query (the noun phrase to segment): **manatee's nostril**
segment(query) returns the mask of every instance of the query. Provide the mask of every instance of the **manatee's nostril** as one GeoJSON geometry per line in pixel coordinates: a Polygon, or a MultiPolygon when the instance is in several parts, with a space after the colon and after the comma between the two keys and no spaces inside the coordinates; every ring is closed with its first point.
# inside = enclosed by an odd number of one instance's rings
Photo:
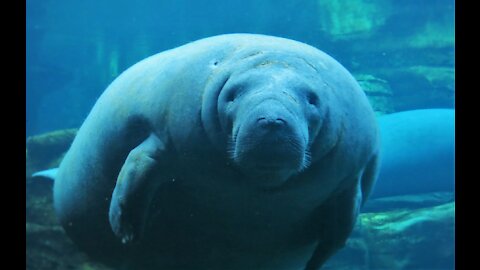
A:
{"type": "Polygon", "coordinates": [[[281,118],[277,118],[275,121],[276,124],[281,124],[282,125],[286,124],[286,121],[285,120],[281,118]]]}
{"type": "Polygon", "coordinates": [[[257,119],[257,122],[261,122],[267,119],[265,117],[261,117],[257,119]]]}
{"type": "Polygon", "coordinates": [[[280,118],[273,118],[259,117],[257,121],[258,125],[264,128],[278,128],[286,125],[286,121],[284,119],[280,118]]]}

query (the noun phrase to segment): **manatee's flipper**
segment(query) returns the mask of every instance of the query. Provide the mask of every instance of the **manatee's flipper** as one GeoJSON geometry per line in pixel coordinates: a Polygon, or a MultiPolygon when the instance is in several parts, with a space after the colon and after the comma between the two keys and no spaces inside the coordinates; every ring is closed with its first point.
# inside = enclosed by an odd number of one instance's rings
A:
{"type": "Polygon", "coordinates": [[[312,224],[315,236],[318,240],[317,245],[304,270],[317,270],[335,253],[344,246],[355,224],[362,202],[361,184],[358,175],[357,177],[356,184],[333,197],[319,207],[314,215],[312,224]]]}
{"type": "Polygon", "coordinates": [[[52,168],[54,169],[43,170],[32,174],[32,178],[45,178],[54,181],[58,170],[58,168],[52,168]]]}
{"type": "Polygon", "coordinates": [[[151,200],[159,184],[159,179],[150,176],[159,169],[161,156],[165,150],[163,142],[155,135],[151,134],[148,138],[130,152],[119,173],[114,191],[113,192],[109,212],[109,219],[111,227],[116,236],[125,244],[135,242],[141,237],[146,221],[151,200]]]}

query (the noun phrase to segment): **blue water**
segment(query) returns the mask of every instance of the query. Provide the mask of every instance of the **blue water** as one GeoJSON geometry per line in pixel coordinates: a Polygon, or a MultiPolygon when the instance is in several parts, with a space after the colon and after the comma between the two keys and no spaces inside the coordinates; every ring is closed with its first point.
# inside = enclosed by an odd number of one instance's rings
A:
{"type": "MultiPolygon", "coordinates": [[[[56,130],[79,127],[102,92],[120,73],[135,63],[153,54],[202,38],[225,33],[257,33],[284,37],[300,41],[317,47],[335,58],[360,80],[367,75],[376,78],[362,84],[379,114],[434,108],[454,109],[455,105],[455,0],[303,0],[222,0],[148,0],[132,1],[120,0],[46,1],[26,0],[26,137],[56,130]],[[378,84],[371,85],[372,81],[382,84],[382,92],[366,91],[368,87],[377,88],[378,84]]],[[[438,251],[439,262],[445,265],[432,265],[430,269],[451,269],[452,258],[450,250],[438,251]]],[[[402,251],[388,255],[383,260],[392,260],[392,269],[402,266],[394,258],[404,258],[402,251]]],[[[338,264],[327,269],[344,269],[338,264]]],[[[379,269],[371,264],[369,269],[379,269]]]]}
{"type": "MultiPolygon", "coordinates": [[[[453,43],[433,41],[433,46],[408,46],[409,40],[425,27],[438,29],[439,40],[453,39],[454,11],[454,0],[423,1],[413,0],[396,1],[390,0],[365,1],[366,6],[351,4],[363,1],[302,1],[284,0],[256,1],[252,0],[224,1],[197,0],[159,1],[144,0],[134,4],[130,1],[121,0],[117,1],[39,1],[27,0],[26,35],[27,114],[26,125],[26,136],[58,129],[78,127],[85,117],[97,98],[111,81],[121,72],[136,62],[148,56],[200,38],[224,33],[245,32],[276,35],[301,41],[323,50],[335,58],[352,72],[373,72],[377,69],[404,66],[408,67],[421,65],[454,68],[454,48],[453,43]],[[370,30],[366,27],[358,27],[335,32],[353,34],[352,38],[340,39],[328,32],[339,27],[331,23],[337,20],[344,21],[352,17],[358,19],[351,21],[353,25],[376,24],[370,30]],[[334,2],[344,3],[344,7],[336,8],[334,16],[327,10],[334,2]],[[372,3],[381,8],[372,12],[372,3]],[[371,22],[364,23],[365,17],[372,18],[371,22]]],[[[427,91],[428,84],[420,78],[415,81],[400,75],[387,78],[396,95],[402,97],[420,91],[427,91]]],[[[453,93],[449,96],[432,100],[418,98],[407,104],[398,105],[396,110],[436,107],[453,107],[453,93]]],[[[452,91],[451,87],[444,92],[452,91]]]]}

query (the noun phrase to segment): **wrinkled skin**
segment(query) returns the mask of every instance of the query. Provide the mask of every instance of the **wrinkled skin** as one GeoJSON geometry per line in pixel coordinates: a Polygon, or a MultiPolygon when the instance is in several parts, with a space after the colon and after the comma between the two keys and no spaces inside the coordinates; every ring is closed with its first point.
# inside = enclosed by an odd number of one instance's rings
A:
{"type": "Polygon", "coordinates": [[[379,142],[374,114],[364,94],[352,76],[335,60],[318,50],[305,44],[285,39],[260,35],[232,34],[205,39],[155,55],[138,63],[119,76],[99,99],[79,131],[59,170],[54,189],[56,211],[67,233],[86,252],[104,262],[129,269],[317,269],[344,244],[355,222],[360,207],[368,196],[377,174],[379,142]]]}

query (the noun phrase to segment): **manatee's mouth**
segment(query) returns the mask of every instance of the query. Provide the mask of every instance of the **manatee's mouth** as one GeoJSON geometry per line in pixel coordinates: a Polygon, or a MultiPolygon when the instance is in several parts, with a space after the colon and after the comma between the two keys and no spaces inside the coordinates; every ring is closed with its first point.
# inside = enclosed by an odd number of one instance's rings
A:
{"type": "Polygon", "coordinates": [[[258,131],[254,129],[250,129],[240,126],[235,129],[229,141],[229,155],[235,165],[247,175],[256,178],[266,178],[283,181],[291,176],[300,172],[309,166],[310,162],[310,154],[303,139],[299,135],[292,132],[284,134],[272,134],[270,133],[258,135],[258,131]]]}
{"type": "Polygon", "coordinates": [[[259,172],[267,172],[278,171],[285,167],[281,164],[259,164],[255,166],[254,169],[259,172]]]}

